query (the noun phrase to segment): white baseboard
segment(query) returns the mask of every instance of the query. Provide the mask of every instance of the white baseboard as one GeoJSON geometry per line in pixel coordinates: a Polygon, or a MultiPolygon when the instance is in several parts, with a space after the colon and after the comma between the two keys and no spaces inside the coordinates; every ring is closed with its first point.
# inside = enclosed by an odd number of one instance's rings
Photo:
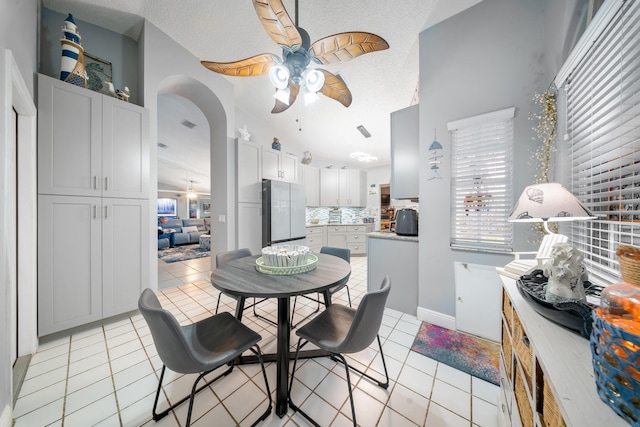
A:
{"type": "Polygon", "coordinates": [[[11,427],[13,423],[12,414],[12,410],[11,406],[7,405],[6,405],[1,415],[0,416],[0,427],[11,427]]]}
{"type": "Polygon", "coordinates": [[[456,330],[456,324],[455,317],[421,307],[417,307],[417,318],[422,321],[425,321],[432,324],[445,328],[452,330],[456,330]]]}

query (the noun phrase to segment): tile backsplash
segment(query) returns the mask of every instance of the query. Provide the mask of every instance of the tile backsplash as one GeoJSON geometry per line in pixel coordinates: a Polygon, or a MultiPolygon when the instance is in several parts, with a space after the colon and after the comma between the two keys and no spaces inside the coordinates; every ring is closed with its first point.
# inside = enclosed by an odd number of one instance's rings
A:
{"type": "Polygon", "coordinates": [[[345,224],[354,224],[363,223],[365,218],[378,218],[379,214],[379,209],[370,207],[364,208],[346,208],[346,207],[334,209],[335,208],[321,207],[314,208],[306,207],[306,222],[309,223],[311,219],[318,219],[320,224],[328,224],[330,219],[330,212],[339,212],[340,223],[345,224]]]}

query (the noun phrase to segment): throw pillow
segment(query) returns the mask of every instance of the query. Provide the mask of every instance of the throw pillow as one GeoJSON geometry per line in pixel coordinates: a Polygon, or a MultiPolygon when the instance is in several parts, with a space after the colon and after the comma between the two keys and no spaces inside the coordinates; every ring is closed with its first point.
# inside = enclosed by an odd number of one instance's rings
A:
{"type": "Polygon", "coordinates": [[[182,232],[185,233],[196,232],[198,231],[197,226],[188,226],[186,227],[182,227],[182,232]]]}

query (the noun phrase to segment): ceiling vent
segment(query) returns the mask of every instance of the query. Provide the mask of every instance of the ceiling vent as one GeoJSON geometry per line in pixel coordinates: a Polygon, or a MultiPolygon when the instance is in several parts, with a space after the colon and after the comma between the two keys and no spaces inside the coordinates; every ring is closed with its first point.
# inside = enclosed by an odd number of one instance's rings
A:
{"type": "Polygon", "coordinates": [[[360,125],[356,127],[364,137],[367,138],[371,137],[371,135],[367,129],[362,125],[360,125]]]}
{"type": "Polygon", "coordinates": [[[169,147],[166,144],[159,142],[158,141],[157,146],[160,148],[165,149],[169,147]]]}
{"type": "Polygon", "coordinates": [[[185,119],[181,123],[182,125],[190,129],[192,129],[197,125],[185,119]]]}

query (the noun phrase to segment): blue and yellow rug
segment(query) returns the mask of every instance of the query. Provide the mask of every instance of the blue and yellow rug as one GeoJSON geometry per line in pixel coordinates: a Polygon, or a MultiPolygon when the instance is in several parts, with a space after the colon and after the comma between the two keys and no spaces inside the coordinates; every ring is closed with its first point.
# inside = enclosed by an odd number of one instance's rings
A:
{"type": "Polygon", "coordinates": [[[423,321],[412,346],[411,350],[491,383],[499,385],[499,368],[500,346],[495,343],[462,333],[437,326],[423,321]]]}

